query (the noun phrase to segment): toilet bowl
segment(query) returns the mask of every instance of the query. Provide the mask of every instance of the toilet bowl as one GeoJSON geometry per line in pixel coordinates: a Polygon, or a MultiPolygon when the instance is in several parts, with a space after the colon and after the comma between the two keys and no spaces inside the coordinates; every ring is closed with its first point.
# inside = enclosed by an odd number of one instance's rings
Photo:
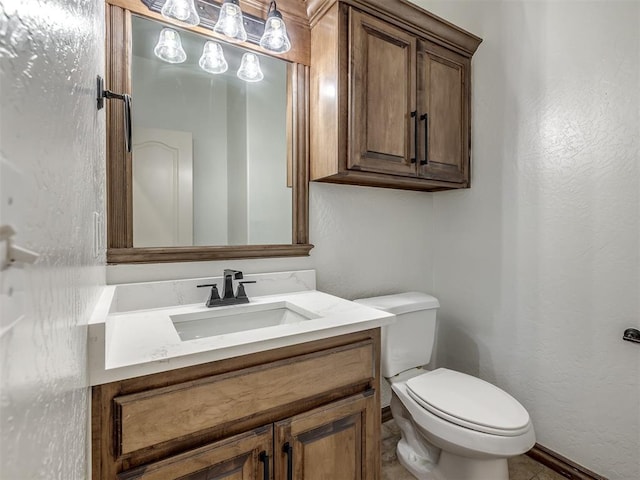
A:
{"type": "Polygon", "coordinates": [[[402,465],[420,480],[509,480],[507,458],[527,452],[535,443],[534,429],[527,411],[516,399],[496,386],[473,376],[443,368],[430,371],[416,366],[429,363],[435,336],[435,311],[439,306],[437,299],[422,293],[410,293],[356,300],[360,303],[396,314],[398,323],[382,328],[382,374],[390,382],[392,390],[391,409],[393,417],[401,431],[402,437],[397,446],[398,459],[402,465]]]}
{"type": "Polygon", "coordinates": [[[398,447],[398,459],[419,480],[480,480],[508,480],[507,458],[527,452],[535,443],[535,434],[528,413],[515,399],[496,387],[477,378],[447,369],[440,369],[429,372],[419,369],[401,378],[391,379],[393,393],[391,406],[393,417],[403,433],[403,438],[398,447]],[[412,382],[427,388],[420,397],[410,387],[412,382]],[[420,454],[427,444],[428,455],[420,454]],[[443,384],[448,384],[446,389],[441,388],[443,384]],[[415,441],[404,440],[413,437],[415,441]]]}

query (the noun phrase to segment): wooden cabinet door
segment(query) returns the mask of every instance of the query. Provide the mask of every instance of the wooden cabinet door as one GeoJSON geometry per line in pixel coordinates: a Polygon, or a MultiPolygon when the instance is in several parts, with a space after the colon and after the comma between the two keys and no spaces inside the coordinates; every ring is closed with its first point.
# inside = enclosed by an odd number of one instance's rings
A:
{"type": "Polygon", "coordinates": [[[272,476],[273,425],[268,425],[192,451],[177,455],[161,461],[118,474],[117,480],[270,480],[272,476]]]}
{"type": "Polygon", "coordinates": [[[414,127],[417,119],[415,118],[416,38],[403,30],[351,8],[349,14],[350,29],[349,42],[350,69],[349,74],[349,132],[350,144],[347,169],[408,176],[416,176],[414,127]]]}
{"type": "Polygon", "coordinates": [[[419,129],[419,175],[424,178],[461,184],[468,187],[470,161],[469,157],[470,129],[469,117],[470,91],[470,59],[428,41],[420,41],[418,67],[418,107],[420,124],[419,129]]]}
{"type": "Polygon", "coordinates": [[[380,476],[379,438],[380,412],[373,389],[362,394],[351,397],[277,423],[275,427],[275,455],[276,459],[275,472],[275,480],[378,480],[380,476]]]}

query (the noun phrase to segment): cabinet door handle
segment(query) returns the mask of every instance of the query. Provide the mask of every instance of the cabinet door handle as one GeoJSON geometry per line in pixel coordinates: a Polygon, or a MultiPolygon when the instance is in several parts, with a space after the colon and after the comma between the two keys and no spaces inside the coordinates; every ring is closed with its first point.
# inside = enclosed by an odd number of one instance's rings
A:
{"type": "Polygon", "coordinates": [[[428,114],[426,113],[422,115],[421,114],[420,121],[424,120],[424,142],[425,140],[424,147],[424,159],[420,161],[420,165],[427,165],[429,160],[428,159],[429,152],[428,137],[429,134],[428,129],[428,114]]]}
{"type": "Polygon", "coordinates": [[[417,162],[418,154],[418,114],[417,110],[411,112],[411,116],[414,120],[414,155],[410,160],[412,164],[416,163],[417,162]]]}
{"type": "Polygon", "coordinates": [[[269,480],[270,477],[269,472],[269,456],[266,451],[264,451],[259,454],[259,460],[264,463],[263,464],[263,480],[269,480]]]}
{"type": "Polygon", "coordinates": [[[293,447],[288,443],[290,442],[286,442],[283,446],[283,452],[287,454],[287,480],[293,480],[293,447]]]}

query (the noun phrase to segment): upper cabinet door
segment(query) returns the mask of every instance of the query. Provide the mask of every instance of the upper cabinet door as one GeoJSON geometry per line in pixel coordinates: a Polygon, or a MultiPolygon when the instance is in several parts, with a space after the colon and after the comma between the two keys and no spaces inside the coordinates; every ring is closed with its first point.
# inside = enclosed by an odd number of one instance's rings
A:
{"type": "Polygon", "coordinates": [[[363,13],[350,9],[349,14],[350,28],[349,45],[350,70],[349,75],[350,89],[349,126],[351,143],[348,160],[348,169],[408,176],[416,175],[415,152],[415,119],[416,38],[404,31],[363,13]]]}
{"type": "Polygon", "coordinates": [[[468,187],[470,161],[469,157],[470,125],[469,121],[470,87],[470,59],[426,40],[419,43],[418,76],[418,102],[420,118],[419,136],[420,166],[419,177],[434,180],[457,183],[468,187]]]}

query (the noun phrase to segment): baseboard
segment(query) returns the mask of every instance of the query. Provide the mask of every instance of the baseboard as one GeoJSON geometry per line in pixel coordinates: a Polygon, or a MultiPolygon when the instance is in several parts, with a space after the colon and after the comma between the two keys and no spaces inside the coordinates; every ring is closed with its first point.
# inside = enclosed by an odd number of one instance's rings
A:
{"type": "MultiPolygon", "coordinates": [[[[529,457],[566,478],[572,480],[608,480],[607,478],[597,474],[557,453],[537,443],[530,451],[526,453],[529,457]]],[[[382,408],[382,423],[386,422],[392,419],[391,407],[387,406],[382,408]]]]}
{"type": "Polygon", "coordinates": [[[597,474],[557,453],[541,445],[536,443],[532,449],[526,454],[531,458],[570,480],[607,480],[607,478],[597,474]]]}

